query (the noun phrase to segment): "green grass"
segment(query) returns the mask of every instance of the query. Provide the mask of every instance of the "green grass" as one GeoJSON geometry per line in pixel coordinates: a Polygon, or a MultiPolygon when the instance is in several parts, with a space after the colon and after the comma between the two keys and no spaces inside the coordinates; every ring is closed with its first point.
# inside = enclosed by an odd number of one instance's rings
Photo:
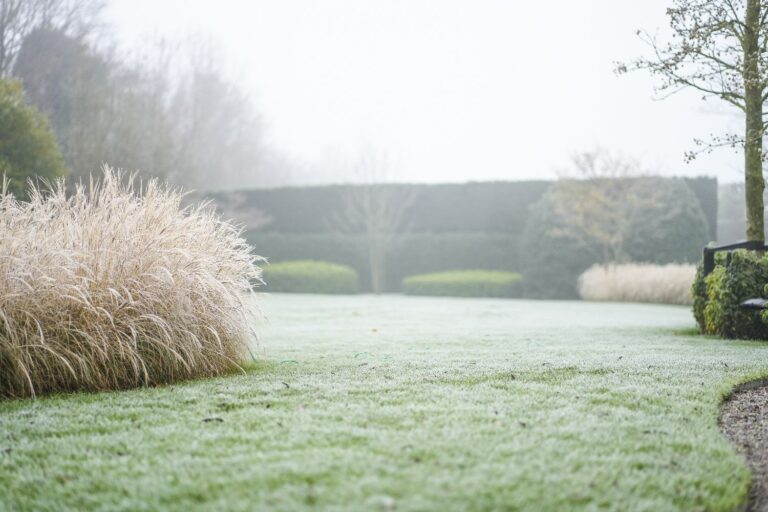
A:
{"type": "Polygon", "coordinates": [[[624,304],[357,296],[351,297],[280,295],[263,299],[268,318],[258,352],[264,357],[244,374],[174,386],[115,393],[84,394],[0,403],[0,510],[376,510],[393,508],[400,510],[731,510],[744,501],[750,476],[741,459],[717,428],[718,406],[724,394],[741,381],[768,374],[768,344],[693,336],[690,311],[683,307],[624,304]]]}

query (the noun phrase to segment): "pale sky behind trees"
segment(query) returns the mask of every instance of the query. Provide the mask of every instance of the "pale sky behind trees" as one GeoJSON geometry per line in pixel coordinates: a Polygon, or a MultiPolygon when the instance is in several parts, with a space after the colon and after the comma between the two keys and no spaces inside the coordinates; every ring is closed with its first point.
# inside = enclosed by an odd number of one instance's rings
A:
{"type": "Polygon", "coordinates": [[[550,1],[482,0],[113,0],[105,14],[120,44],[131,47],[155,33],[175,40],[194,33],[216,40],[229,70],[252,95],[263,117],[271,145],[308,168],[303,177],[309,183],[347,180],[339,165],[369,148],[386,153],[396,164],[395,180],[425,182],[555,178],[573,153],[602,147],[639,158],[649,169],[665,175],[713,175],[724,181],[740,181],[743,166],[741,154],[725,148],[686,165],[683,152],[696,148],[692,140],[743,128],[740,115],[714,99],[703,103],[694,91],[684,91],[665,101],[653,100],[653,78],[641,73],[618,77],[613,72],[615,61],[633,59],[649,51],[634,33],[640,28],[667,34],[665,10],[669,0],[556,0],[550,1]]]}

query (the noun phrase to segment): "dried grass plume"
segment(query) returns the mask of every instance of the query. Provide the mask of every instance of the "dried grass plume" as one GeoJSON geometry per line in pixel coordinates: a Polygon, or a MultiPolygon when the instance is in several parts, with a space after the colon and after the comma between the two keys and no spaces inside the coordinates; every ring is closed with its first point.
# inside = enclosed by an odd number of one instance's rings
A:
{"type": "Polygon", "coordinates": [[[152,180],[142,185],[133,177],[105,168],[101,178],[68,194],[62,181],[50,186],[29,186],[30,202],[18,202],[4,187],[0,196],[0,396],[21,397],[59,391],[119,389],[165,383],[195,377],[219,375],[234,368],[246,358],[256,312],[251,287],[260,281],[259,257],[253,255],[238,229],[220,219],[208,205],[181,208],[182,193],[152,180]]]}
{"type": "Polygon", "coordinates": [[[579,294],[583,299],[593,301],[637,302],[688,305],[692,304],[691,288],[696,274],[695,264],[671,264],[665,265],[643,264],[615,264],[613,265],[595,265],[581,275],[578,284],[579,294]]]}

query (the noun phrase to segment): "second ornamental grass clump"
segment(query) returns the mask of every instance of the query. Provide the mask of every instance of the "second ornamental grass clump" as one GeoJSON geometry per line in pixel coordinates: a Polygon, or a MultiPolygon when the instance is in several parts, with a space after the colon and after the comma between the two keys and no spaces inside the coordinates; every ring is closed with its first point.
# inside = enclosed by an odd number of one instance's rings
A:
{"type": "Polygon", "coordinates": [[[22,397],[58,391],[119,389],[166,383],[188,378],[218,375],[237,367],[247,356],[256,311],[251,288],[261,281],[260,258],[253,255],[237,228],[219,219],[207,205],[182,208],[183,193],[152,180],[140,188],[134,179],[105,168],[102,180],[67,194],[62,181],[50,188],[29,187],[30,202],[20,202],[4,189],[0,199],[0,397],[22,397]]]}

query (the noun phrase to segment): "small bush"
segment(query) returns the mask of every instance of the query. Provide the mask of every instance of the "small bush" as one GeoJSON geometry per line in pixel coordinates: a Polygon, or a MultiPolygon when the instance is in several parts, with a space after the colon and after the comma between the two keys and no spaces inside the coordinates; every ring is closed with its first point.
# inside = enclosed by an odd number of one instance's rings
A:
{"type": "Polygon", "coordinates": [[[219,375],[237,366],[248,353],[253,317],[252,284],[260,278],[258,262],[236,228],[219,220],[211,207],[180,208],[182,194],[150,180],[143,192],[133,192],[132,181],[107,169],[101,182],[92,184],[89,190],[81,186],[68,196],[62,181],[48,191],[29,189],[30,202],[19,202],[9,193],[0,194],[0,396],[20,397],[49,392],[81,390],[108,390],[159,384],[193,377],[219,375]]]}
{"type": "MultiPolygon", "coordinates": [[[[732,252],[730,264],[726,266],[724,261],[721,257],[713,272],[704,278],[704,286],[706,290],[706,301],[701,312],[701,297],[696,300],[694,313],[704,332],[729,338],[768,339],[768,327],[761,320],[761,316],[758,312],[740,307],[741,303],[748,299],[761,297],[768,282],[768,259],[751,251],[740,250],[732,252]]],[[[701,294],[701,276],[694,285],[694,290],[701,294]]]]}
{"type": "Polygon", "coordinates": [[[605,266],[595,265],[579,277],[579,294],[583,299],[593,301],[639,302],[688,305],[692,304],[692,295],[691,291],[696,272],[695,265],[679,264],[660,265],[646,264],[619,264],[605,266]]]}
{"type": "Polygon", "coordinates": [[[521,293],[520,285],[522,278],[520,274],[511,272],[480,270],[461,270],[418,275],[405,278],[402,283],[402,289],[405,294],[412,295],[443,296],[472,297],[519,297],[521,293]]]}
{"type": "Polygon", "coordinates": [[[264,279],[266,283],[266,290],[270,292],[291,293],[346,294],[353,294],[358,292],[358,273],[352,268],[347,266],[318,261],[305,260],[276,263],[266,266],[264,270],[264,279]]]}
{"type": "Polygon", "coordinates": [[[707,289],[705,277],[703,274],[703,260],[696,265],[696,273],[692,287],[692,306],[694,318],[701,332],[706,332],[704,316],[704,310],[706,306],[707,298],[707,289]]]}
{"type": "MultiPolygon", "coordinates": [[[[692,286],[693,306],[693,311],[694,317],[701,331],[706,333],[704,314],[704,310],[708,301],[706,279],[703,273],[703,260],[697,264],[695,278],[692,286]]],[[[726,252],[715,253],[715,261],[716,265],[725,265],[726,259],[726,252]]]]}

